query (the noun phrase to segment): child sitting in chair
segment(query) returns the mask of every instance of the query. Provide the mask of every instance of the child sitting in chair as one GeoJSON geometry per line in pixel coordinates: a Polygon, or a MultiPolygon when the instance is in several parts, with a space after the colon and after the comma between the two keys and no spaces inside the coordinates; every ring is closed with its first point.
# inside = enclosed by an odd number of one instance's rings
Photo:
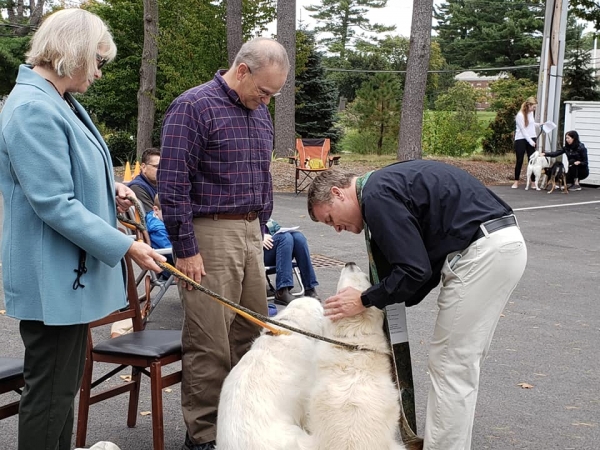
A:
{"type": "MultiPolygon", "coordinates": [[[[154,203],[153,210],[146,213],[145,219],[146,223],[146,227],[151,241],[151,248],[158,249],[172,248],[172,244],[169,239],[167,231],[163,221],[162,213],[158,196],[157,194],[154,199],[154,203]]],[[[164,271],[159,276],[159,278],[166,280],[170,275],[164,271]]],[[[172,255],[165,255],[167,258],[167,263],[173,265],[173,260],[172,255]]]]}

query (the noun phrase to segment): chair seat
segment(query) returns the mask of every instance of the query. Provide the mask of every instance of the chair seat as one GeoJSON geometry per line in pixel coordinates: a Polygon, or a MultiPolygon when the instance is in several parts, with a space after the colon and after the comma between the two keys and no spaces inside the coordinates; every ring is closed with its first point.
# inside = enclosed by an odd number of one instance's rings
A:
{"type": "Polygon", "coordinates": [[[7,381],[12,378],[20,377],[23,373],[24,363],[22,358],[16,358],[0,357],[0,380],[7,381]]]}
{"type": "Polygon", "coordinates": [[[181,351],[181,330],[144,330],[133,333],[127,334],[111,339],[106,340],[93,347],[93,353],[115,355],[120,355],[129,356],[134,355],[153,358],[158,358],[181,351]]]}
{"type": "MultiPolygon", "coordinates": [[[[276,274],[276,266],[265,266],[266,275],[272,275],[276,274]]],[[[297,264],[295,260],[293,261],[292,262],[292,268],[297,268],[297,264]]]]}

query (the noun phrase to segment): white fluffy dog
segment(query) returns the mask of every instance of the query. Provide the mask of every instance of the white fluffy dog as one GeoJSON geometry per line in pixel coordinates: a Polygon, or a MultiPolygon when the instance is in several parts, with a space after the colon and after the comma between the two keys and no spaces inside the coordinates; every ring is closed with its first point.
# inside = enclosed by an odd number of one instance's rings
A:
{"type": "Polygon", "coordinates": [[[547,167],[549,167],[549,162],[548,158],[540,156],[540,151],[536,151],[531,155],[527,168],[527,174],[525,190],[529,189],[532,174],[535,175],[535,180],[534,184],[537,191],[541,190],[539,183],[541,179],[542,175],[542,170],[547,167]]]}
{"type": "MultiPolygon", "coordinates": [[[[316,340],[296,333],[276,336],[264,331],[226,378],[223,385],[218,409],[217,440],[217,450],[297,450],[308,436],[302,428],[314,375],[316,340]]],[[[303,297],[292,301],[275,319],[301,329],[317,334],[322,334],[324,321],[322,307],[318,299],[303,297]]]]}
{"type": "MultiPolygon", "coordinates": [[[[319,341],[316,381],[311,396],[308,421],[314,450],[402,450],[406,448],[397,440],[400,412],[399,393],[392,379],[389,345],[383,330],[384,313],[373,306],[359,315],[334,322],[326,321],[325,336],[348,343],[358,344],[378,352],[354,351],[319,341]]],[[[367,276],[353,263],[348,263],[342,271],[338,286],[338,291],[347,286],[363,291],[371,286],[367,276]]]]}

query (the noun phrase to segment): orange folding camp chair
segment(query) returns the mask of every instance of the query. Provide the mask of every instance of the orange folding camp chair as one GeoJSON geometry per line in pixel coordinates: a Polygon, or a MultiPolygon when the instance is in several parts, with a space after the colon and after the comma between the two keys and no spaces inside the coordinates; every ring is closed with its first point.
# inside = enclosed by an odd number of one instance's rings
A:
{"type": "Polygon", "coordinates": [[[309,187],[314,177],[322,171],[330,169],[333,164],[339,164],[340,156],[330,156],[330,138],[296,138],[296,151],[297,153],[295,157],[290,158],[290,163],[294,163],[296,167],[295,180],[295,191],[296,195],[305,190],[309,187]]]}

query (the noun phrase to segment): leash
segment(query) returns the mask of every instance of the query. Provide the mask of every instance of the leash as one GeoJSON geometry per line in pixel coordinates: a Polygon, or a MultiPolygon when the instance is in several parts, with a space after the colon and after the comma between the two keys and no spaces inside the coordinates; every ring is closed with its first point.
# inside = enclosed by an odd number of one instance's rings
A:
{"type": "Polygon", "coordinates": [[[157,265],[196,289],[206,294],[230,309],[241,315],[248,320],[267,329],[274,335],[289,335],[293,332],[353,351],[368,351],[376,353],[387,354],[383,352],[358,345],[350,344],[332,339],[297,328],[251,310],[235,303],[210,290],[193,280],[171,265],[165,262],[160,261],[156,261],[157,265]],[[284,329],[283,331],[268,324],[271,324],[284,329]]]}
{"type": "MultiPolygon", "coordinates": [[[[358,345],[350,344],[332,339],[300,329],[273,319],[267,316],[263,315],[237,304],[206,288],[187,276],[170,264],[161,261],[155,260],[156,264],[162,269],[207,295],[251,322],[264,328],[274,335],[289,335],[293,332],[353,351],[367,351],[385,354],[385,353],[358,345]],[[281,327],[277,328],[271,325],[281,327]]],[[[144,215],[142,212],[141,206],[137,198],[129,196],[126,198],[134,204],[135,212],[135,216],[133,220],[128,218],[122,214],[118,214],[117,217],[122,224],[129,229],[135,232],[138,240],[148,243],[150,242],[148,234],[144,215]]]]}

